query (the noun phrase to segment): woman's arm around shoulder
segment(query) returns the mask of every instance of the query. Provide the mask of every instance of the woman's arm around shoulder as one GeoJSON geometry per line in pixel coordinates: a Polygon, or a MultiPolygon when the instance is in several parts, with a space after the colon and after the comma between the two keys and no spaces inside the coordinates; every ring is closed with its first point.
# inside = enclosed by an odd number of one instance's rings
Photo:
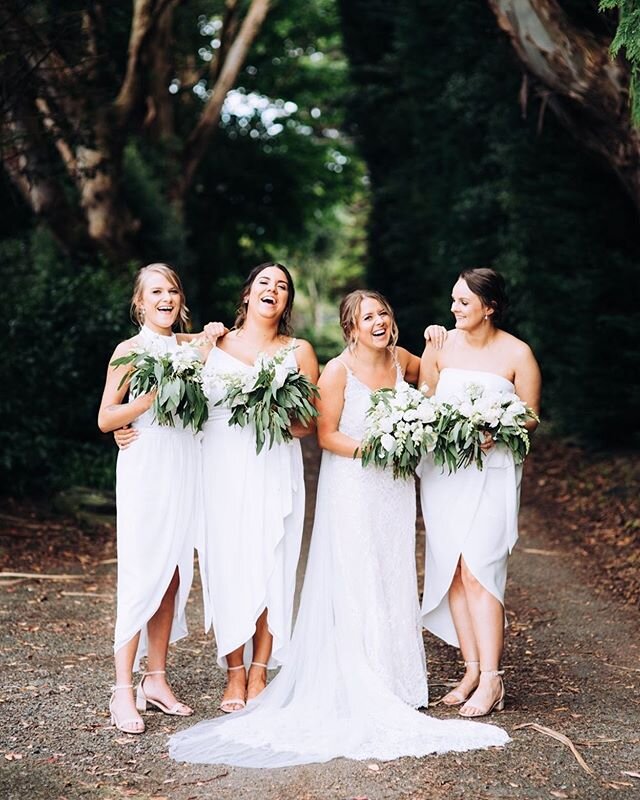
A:
{"type": "Polygon", "coordinates": [[[439,359],[440,351],[431,343],[427,342],[420,361],[418,388],[425,391],[428,396],[433,396],[438,383],[440,370],[439,359]]]}
{"type": "Polygon", "coordinates": [[[130,368],[127,364],[115,367],[111,366],[112,361],[128,354],[136,343],[136,336],[119,344],[110,358],[104,389],[98,415],[98,426],[102,432],[106,433],[129,424],[152,406],[155,395],[154,391],[141,395],[124,406],[122,402],[129,388],[129,382],[126,377],[130,368]]]}
{"type": "Polygon", "coordinates": [[[320,391],[320,396],[317,402],[319,416],[317,420],[318,440],[321,448],[345,457],[353,457],[359,447],[360,442],[342,433],[338,429],[344,405],[344,394],[347,376],[346,366],[337,358],[333,358],[325,367],[318,383],[320,391]]]}
{"type": "MultiPolygon", "coordinates": [[[[542,379],[539,366],[531,349],[526,343],[516,339],[514,345],[514,382],[515,392],[526,405],[532,408],[536,414],[540,414],[541,388],[542,379]]],[[[526,425],[527,429],[531,432],[539,425],[535,420],[529,420],[526,425]]]]}

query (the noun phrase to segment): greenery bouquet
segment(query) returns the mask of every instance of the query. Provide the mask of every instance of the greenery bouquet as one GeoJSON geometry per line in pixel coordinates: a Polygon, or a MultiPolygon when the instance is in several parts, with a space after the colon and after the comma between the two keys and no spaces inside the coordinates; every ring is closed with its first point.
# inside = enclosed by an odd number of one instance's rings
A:
{"type": "Polygon", "coordinates": [[[156,396],[152,408],[155,419],[159,425],[176,427],[176,420],[180,420],[184,428],[191,428],[196,432],[201,431],[208,417],[207,400],[203,390],[202,369],[203,365],[196,343],[186,343],[169,352],[159,352],[149,348],[136,347],[128,354],[112,361],[111,366],[131,365],[120,383],[121,387],[127,379],[130,383],[129,390],[134,397],[156,389],[156,396]]]}
{"type": "Polygon", "coordinates": [[[367,412],[367,429],[360,447],[361,462],[364,467],[371,466],[393,470],[394,478],[407,478],[411,476],[425,454],[434,450],[439,436],[440,414],[439,404],[405,382],[401,382],[396,388],[383,388],[372,393],[370,406],[367,412]]]}
{"type": "Polygon", "coordinates": [[[250,424],[255,429],[256,443],[256,453],[260,453],[267,441],[269,449],[276,443],[290,442],[293,438],[290,429],[292,421],[297,420],[306,426],[319,414],[312,402],[320,395],[317,386],[305,375],[295,368],[285,366],[283,362],[295,345],[291,345],[280,350],[271,357],[264,354],[259,355],[250,373],[231,373],[219,377],[224,386],[224,396],[215,404],[227,406],[232,410],[229,424],[244,427],[250,424]]]}
{"type": "Polygon", "coordinates": [[[481,448],[487,432],[491,434],[494,442],[506,446],[513,454],[516,465],[522,463],[529,451],[530,445],[529,433],[524,424],[531,419],[539,420],[534,411],[525,405],[515,393],[488,391],[482,385],[469,383],[460,397],[442,404],[443,417],[440,435],[433,453],[435,463],[447,467],[450,473],[473,464],[482,471],[483,465],[483,452],[481,448]]]}

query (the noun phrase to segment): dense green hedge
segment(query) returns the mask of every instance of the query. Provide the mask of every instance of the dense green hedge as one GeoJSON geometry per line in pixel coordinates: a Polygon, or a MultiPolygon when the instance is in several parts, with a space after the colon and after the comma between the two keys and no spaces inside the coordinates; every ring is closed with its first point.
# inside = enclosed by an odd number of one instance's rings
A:
{"type": "MultiPolygon", "coordinates": [[[[399,0],[398,4],[342,0],[343,24],[355,88],[351,106],[352,126],[371,173],[373,211],[369,222],[369,283],[387,293],[397,309],[403,342],[418,351],[425,321],[449,323],[449,291],[460,269],[472,266],[493,266],[505,273],[511,288],[510,329],[533,344],[544,375],[544,418],[560,431],[593,444],[639,444],[636,420],[639,396],[640,355],[636,344],[640,330],[640,251],[639,222],[630,202],[605,168],[576,144],[531,91],[524,118],[519,101],[523,71],[485,2],[474,0],[445,4],[399,0]]],[[[564,1],[564,9],[588,26],[603,24],[594,8],[587,15],[574,0],[564,1]]]]}

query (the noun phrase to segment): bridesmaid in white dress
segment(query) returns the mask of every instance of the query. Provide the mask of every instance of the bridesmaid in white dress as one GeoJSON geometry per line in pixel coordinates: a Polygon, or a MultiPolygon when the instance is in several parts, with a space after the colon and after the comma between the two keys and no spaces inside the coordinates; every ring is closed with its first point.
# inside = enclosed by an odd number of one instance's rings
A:
{"type": "MultiPolygon", "coordinates": [[[[459,713],[466,717],[483,716],[504,705],[504,687],[500,668],[505,625],[504,600],[508,556],[516,542],[521,469],[515,466],[512,454],[503,447],[496,447],[487,433],[483,470],[471,465],[450,475],[427,458],[421,470],[421,500],[427,535],[425,580],[422,608],[424,626],[445,641],[460,648],[467,669],[459,685],[441,699],[446,706],[462,706],[459,713]]],[[[440,350],[428,342],[422,358],[420,378],[442,400],[462,393],[468,383],[480,384],[493,391],[515,392],[526,404],[539,412],[541,383],[540,370],[528,345],[498,328],[506,306],[503,277],[491,269],[479,268],[462,272],[452,291],[452,312],[457,322],[440,350]]],[[[527,422],[528,431],[535,430],[536,421],[527,422]]]]}
{"type": "MultiPolygon", "coordinates": [[[[154,422],[151,408],[155,393],[131,397],[125,402],[129,382],[119,385],[129,368],[109,366],[97,424],[104,433],[132,424],[134,431],[124,436],[128,444],[118,455],[116,488],[118,573],[117,592],[117,610],[114,647],[116,680],[109,706],[113,725],[125,733],[140,734],[146,728],[133,700],[132,672],[139,669],[139,659],[148,654],[147,669],[138,686],[137,702],[139,710],[145,710],[147,702],[167,714],[182,716],[193,714],[192,709],[177,700],[165,677],[168,644],[186,636],[185,606],[192,580],[195,530],[201,521],[200,445],[196,435],[180,427],[162,427],[154,422]]],[[[173,333],[173,325],[179,320],[181,326],[189,320],[182,286],[176,273],[167,265],[158,263],[142,268],[137,275],[132,298],[132,315],[141,327],[137,336],[118,344],[110,360],[126,355],[137,344],[162,352],[174,350],[185,335],[173,333]]]]}
{"type": "Polygon", "coordinates": [[[336,757],[389,759],[501,745],[508,741],[508,735],[498,727],[460,721],[437,721],[414,709],[427,705],[427,681],[420,621],[415,562],[415,481],[394,479],[389,471],[363,467],[356,454],[363,434],[372,390],[395,386],[404,376],[413,382],[418,378],[419,359],[396,346],[397,328],[388,304],[378,293],[357,290],[346,297],[341,306],[341,322],[349,347],[337,358],[328,363],[320,379],[318,437],[323,450],[311,547],[302,595],[288,660],[268,687],[246,709],[230,718],[205,721],[170,738],[170,755],[177,760],[199,763],[222,763],[247,767],[280,767],[329,760],[336,757]]]}
{"type": "Polygon", "coordinates": [[[284,364],[304,372],[314,384],[318,378],[318,362],[310,343],[288,336],[294,293],[293,280],[284,266],[267,262],[254,268],[245,282],[235,326],[210,353],[205,369],[210,412],[203,439],[203,464],[206,534],[203,546],[199,548],[205,598],[205,625],[215,628],[219,665],[228,670],[228,682],[220,708],[229,713],[240,709],[266,686],[267,669],[284,663],[290,638],[297,564],[299,557],[304,517],[304,487],[302,455],[298,439],[313,431],[296,422],[291,427],[293,442],[264,447],[257,455],[253,428],[229,427],[230,409],[215,405],[224,392],[215,375],[249,372],[259,353],[271,355],[289,347],[284,364]]]}

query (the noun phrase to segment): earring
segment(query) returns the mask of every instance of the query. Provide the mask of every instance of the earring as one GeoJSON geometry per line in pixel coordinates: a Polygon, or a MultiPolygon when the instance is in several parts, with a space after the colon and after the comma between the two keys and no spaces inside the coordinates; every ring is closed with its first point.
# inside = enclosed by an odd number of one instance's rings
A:
{"type": "Polygon", "coordinates": [[[486,321],[488,320],[488,316],[486,313],[484,316],[484,320],[486,321]]]}

